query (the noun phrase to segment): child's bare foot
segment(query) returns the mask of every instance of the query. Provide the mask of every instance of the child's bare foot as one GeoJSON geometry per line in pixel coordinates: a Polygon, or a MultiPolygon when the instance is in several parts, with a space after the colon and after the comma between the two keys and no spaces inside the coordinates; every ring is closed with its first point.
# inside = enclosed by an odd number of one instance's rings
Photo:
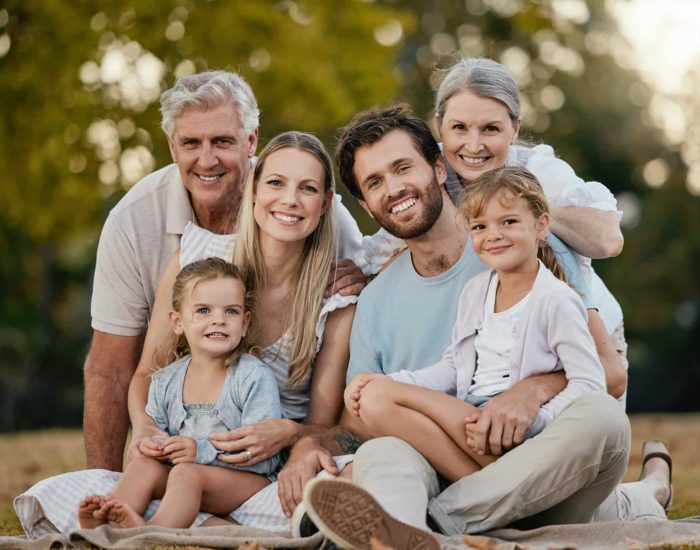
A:
{"type": "Polygon", "coordinates": [[[111,527],[120,528],[124,528],[137,527],[145,525],[144,519],[138,514],[125,502],[116,498],[112,498],[109,503],[109,507],[107,511],[107,518],[111,527]]]}
{"type": "Polygon", "coordinates": [[[95,528],[107,522],[106,517],[98,512],[104,503],[105,499],[103,495],[89,495],[80,502],[78,512],[78,516],[80,527],[84,529],[90,529],[95,528]]]}

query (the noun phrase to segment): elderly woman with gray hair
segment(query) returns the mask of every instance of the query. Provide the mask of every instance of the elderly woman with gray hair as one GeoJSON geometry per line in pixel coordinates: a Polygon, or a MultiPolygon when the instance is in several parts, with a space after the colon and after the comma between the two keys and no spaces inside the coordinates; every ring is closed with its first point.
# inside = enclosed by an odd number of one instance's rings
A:
{"type": "MultiPolygon", "coordinates": [[[[463,189],[484,172],[507,165],[526,167],[538,178],[549,202],[551,214],[550,230],[571,248],[590,288],[593,307],[589,307],[589,326],[605,370],[608,392],[619,400],[624,408],[627,382],[627,364],[622,311],[618,303],[592,268],[590,259],[615,256],[621,252],[624,243],[619,224],[621,216],[614,197],[605,186],[597,182],[584,182],[567,163],[556,157],[553,149],[547,144],[530,145],[517,140],[522,122],[518,87],[508,69],[494,60],[483,58],[471,58],[458,61],[446,73],[436,93],[435,106],[435,121],[442,140],[443,155],[452,171],[446,185],[449,194],[455,201],[463,189]]],[[[644,448],[661,449],[664,459],[658,457],[658,453],[645,452],[643,478],[640,482],[620,485],[601,506],[597,516],[599,520],[635,519],[642,518],[665,519],[665,512],[670,502],[670,474],[666,462],[671,460],[662,444],[657,442],[644,448]]]]}

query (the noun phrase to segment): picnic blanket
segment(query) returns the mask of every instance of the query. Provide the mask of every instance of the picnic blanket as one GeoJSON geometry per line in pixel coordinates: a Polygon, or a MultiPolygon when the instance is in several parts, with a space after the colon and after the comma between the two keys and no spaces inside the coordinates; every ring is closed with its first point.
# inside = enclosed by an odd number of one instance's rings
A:
{"type": "MultiPolygon", "coordinates": [[[[508,529],[495,530],[482,536],[463,537],[459,536],[444,537],[439,535],[442,549],[475,548],[482,550],[540,550],[560,548],[575,548],[583,550],[622,549],[640,550],[661,544],[700,544],[700,516],[673,521],[606,522],[587,524],[549,526],[527,531],[508,529]]],[[[0,548],[34,549],[58,547],[81,549],[93,546],[109,549],[140,548],[158,545],[174,545],[219,548],[230,548],[254,542],[265,548],[318,548],[324,539],[320,533],[308,538],[293,538],[243,526],[217,526],[186,529],[169,529],[152,526],[129,529],[114,529],[104,525],[92,530],[76,530],[67,535],[57,533],[47,534],[38,539],[30,540],[24,537],[0,537],[0,548]]]]}

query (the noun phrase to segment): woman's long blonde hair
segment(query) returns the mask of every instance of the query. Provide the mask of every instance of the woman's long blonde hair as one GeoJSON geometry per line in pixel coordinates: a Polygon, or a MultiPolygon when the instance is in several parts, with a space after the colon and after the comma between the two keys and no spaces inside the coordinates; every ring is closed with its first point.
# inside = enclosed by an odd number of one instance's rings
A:
{"type": "MultiPolygon", "coordinates": [[[[521,167],[510,167],[506,166],[483,173],[469,184],[463,191],[460,204],[460,208],[467,221],[482,215],[489,200],[501,193],[505,192],[510,197],[524,199],[536,220],[549,212],[548,204],[542,188],[536,177],[528,169],[521,167]]],[[[545,237],[538,242],[538,257],[549,270],[559,279],[568,283],[565,272],[559,264],[554,251],[545,237]]]]}
{"type": "MultiPolygon", "coordinates": [[[[335,237],[336,233],[331,199],[316,228],[306,239],[298,268],[291,309],[285,330],[291,330],[292,344],[288,373],[287,386],[293,386],[303,379],[311,367],[315,356],[317,343],[316,330],[323,298],[335,252],[335,237]]],[[[324,168],[324,194],[335,191],[331,160],[320,140],[311,134],[289,131],[276,136],[261,151],[254,169],[250,172],[244,191],[238,220],[237,237],[233,260],[238,265],[244,267],[248,275],[248,286],[258,299],[265,286],[266,277],[260,244],[259,228],[254,217],[254,194],[267,158],[276,151],[287,148],[292,148],[313,155],[324,168]]]]}

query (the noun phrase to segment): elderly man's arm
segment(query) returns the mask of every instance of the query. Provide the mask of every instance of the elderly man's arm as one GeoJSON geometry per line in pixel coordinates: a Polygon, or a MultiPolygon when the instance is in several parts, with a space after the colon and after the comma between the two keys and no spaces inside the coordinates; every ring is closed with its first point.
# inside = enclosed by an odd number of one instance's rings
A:
{"type": "Polygon", "coordinates": [[[119,472],[122,468],[123,452],[129,426],[129,418],[127,408],[127,398],[129,385],[139,359],[142,340],[140,336],[120,336],[94,330],[91,347],[84,366],[84,382],[85,388],[83,429],[86,455],[88,468],[102,468],[119,472]]]}

